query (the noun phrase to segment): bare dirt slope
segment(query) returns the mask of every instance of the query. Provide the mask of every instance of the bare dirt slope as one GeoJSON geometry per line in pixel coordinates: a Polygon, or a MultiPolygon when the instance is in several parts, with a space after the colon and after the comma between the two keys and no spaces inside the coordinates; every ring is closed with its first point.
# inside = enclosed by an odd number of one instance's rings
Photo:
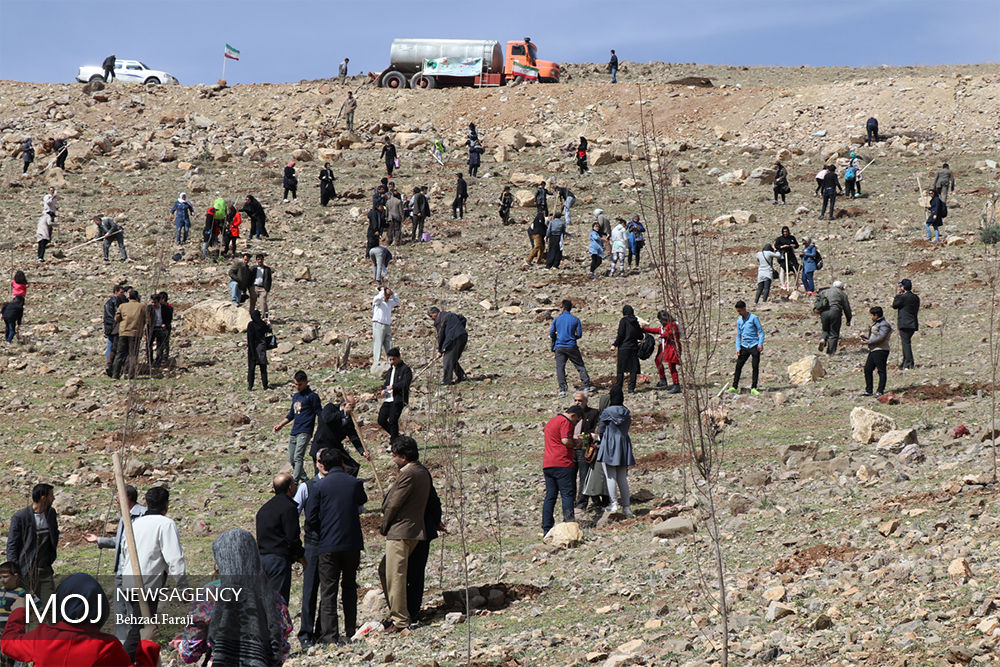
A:
{"type": "MultiPolygon", "coordinates": [[[[560,299],[573,298],[584,324],[583,355],[602,393],[614,377],[612,342],[624,302],[650,321],[660,305],[650,259],[626,279],[588,279],[585,226],[598,206],[614,217],[646,212],[648,179],[637,159],[640,107],[653,122],[679,205],[717,245],[725,321],[711,377],[720,390],[730,376],[732,302],[753,297],[756,251],[788,224],[797,238],[814,237],[827,261],[817,283],[844,280],[856,314],[839,355],[821,360],[827,375],[803,387],[790,384],[785,367],[816,350],[818,326],[809,298],[774,289],[771,302],[756,308],[767,332],[760,395],[726,398],[721,508],[734,664],[776,660],[794,664],[930,664],[996,661],[997,504],[989,444],[988,253],[978,240],[981,206],[997,185],[999,68],[992,66],[850,70],[633,66],[611,87],[591,65],[571,65],[569,84],[391,93],[361,86],[354,136],[335,121],[345,90],[329,82],[220,88],[112,86],[88,95],[80,86],[0,82],[0,130],[4,276],[23,267],[30,282],[22,337],[0,356],[3,517],[11,516],[38,479],[54,482],[64,535],[56,572],[97,571],[96,552],[81,536],[105,528],[111,454],[125,436],[128,478],[140,488],[169,483],[192,573],[211,574],[210,540],[232,526],[251,527],[274,473],[286,468],[286,437],[270,432],[287,410],[290,374],[304,368],[325,400],[338,384],[367,394],[379,384],[369,369],[371,266],[363,258],[367,202],[382,172],[377,147],[387,135],[401,145],[400,189],[430,185],[434,242],[396,247],[389,280],[402,297],[393,337],[415,369],[432,357],[434,342],[425,311],[434,302],[470,318],[469,384],[438,388],[439,365],[423,375],[404,419],[445,497],[450,534],[437,543],[428,573],[430,624],[407,638],[376,638],[294,657],[298,665],[388,662],[457,664],[466,661],[466,626],[446,622],[468,563],[470,586],[504,583],[504,599],[473,612],[471,655],[477,664],[712,664],[717,617],[702,594],[697,567],[707,567],[706,532],[662,541],[650,533],[659,513],[697,520],[677,437],[681,400],[652,390],[656,369],[645,361],[639,394],[629,397],[638,465],[629,472],[638,518],[597,528],[584,516],[585,543],[568,551],[540,545],[542,424],[568,402],[557,398],[547,338],[548,322],[560,299]],[[195,331],[184,314],[195,303],[228,297],[227,262],[203,261],[197,248],[203,214],[217,194],[231,201],[255,193],[268,211],[271,240],[252,244],[275,270],[271,317],[283,346],[272,357],[271,374],[281,390],[246,392],[244,335],[195,331]],[[172,345],[173,366],[129,385],[104,377],[101,308],[114,282],[124,278],[145,296],[166,289],[178,312],[172,345]],[[872,304],[887,309],[902,277],[910,277],[923,300],[914,371],[901,372],[894,338],[888,387],[899,402],[883,405],[859,397],[865,356],[857,339],[872,304]],[[515,209],[516,226],[500,226],[493,204],[505,183],[530,194],[535,179],[569,184],[578,198],[562,270],[526,266],[528,208],[515,209]],[[846,215],[820,223],[813,176],[826,161],[843,165],[851,149],[871,161],[859,200],[837,200],[846,215]],[[849,412],[858,405],[884,412],[902,429],[914,429],[923,460],[852,439],[849,412]],[[941,246],[925,243],[917,180],[926,187],[945,160],[958,178],[941,246]],[[487,149],[464,221],[451,220],[454,173],[464,170],[464,129],[476,121],[487,149]],[[96,213],[123,220],[131,261],[103,263],[99,247],[69,248],[88,239],[87,220],[96,213]],[[34,262],[34,228],[48,183],[57,184],[63,204],[47,262],[34,262]],[[181,190],[196,203],[191,240],[178,249],[168,211],[181,190]],[[786,207],[772,207],[768,168],[780,152],[793,189],[786,207]],[[40,140],[61,134],[70,138],[69,172],[50,170],[40,140]],[[332,162],[341,198],[321,209],[316,177],[323,160],[332,162]],[[299,202],[281,203],[281,167],[294,156],[299,172],[299,202]],[[568,148],[582,135],[591,140],[592,172],[578,177],[568,148]],[[39,158],[23,179],[17,150],[24,135],[35,137],[39,158]],[[862,148],[865,120],[877,115],[886,141],[862,148]],[[433,164],[427,146],[436,137],[449,145],[444,168],[433,164]],[[667,85],[681,76],[708,76],[714,88],[667,85]],[[334,370],[349,336],[354,342],[347,371],[334,370]],[[456,533],[464,513],[470,554],[464,559],[456,533]],[[447,281],[464,272],[473,286],[456,292],[447,281]],[[740,224],[722,216],[738,209],[755,215],[740,224]],[[971,434],[949,435],[961,423],[971,434]]],[[[372,401],[359,410],[382,478],[394,475],[372,401]]],[[[362,591],[375,588],[383,543],[367,515],[362,591]]],[[[362,605],[362,621],[381,617],[377,593],[362,605]]]]}

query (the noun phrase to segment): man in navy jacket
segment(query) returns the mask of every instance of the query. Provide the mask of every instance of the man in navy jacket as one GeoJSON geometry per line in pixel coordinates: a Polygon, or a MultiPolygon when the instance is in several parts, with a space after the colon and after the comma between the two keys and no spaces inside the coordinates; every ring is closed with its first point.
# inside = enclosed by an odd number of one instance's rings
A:
{"type": "Polygon", "coordinates": [[[359,512],[367,499],[362,482],[344,471],[340,450],[329,448],[320,452],[320,462],[329,473],[315,485],[307,501],[305,522],[307,529],[318,534],[319,572],[321,592],[319,632],[318,641],[322,643],[340,643],[337,608],[337,588],[339,583],[342,592],[345,638],[353,636],[357,628],[357,573],[360,563],[360,553],[364,548],[359,512]]]}

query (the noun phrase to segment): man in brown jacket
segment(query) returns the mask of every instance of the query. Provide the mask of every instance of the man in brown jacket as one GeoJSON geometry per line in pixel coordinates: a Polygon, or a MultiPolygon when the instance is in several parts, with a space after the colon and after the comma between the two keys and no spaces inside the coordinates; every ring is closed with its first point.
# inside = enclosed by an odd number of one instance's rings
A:
{"type": "Polygon", "coordinates": [[[417,463],[419,457],[417,445],[413,438],[402,436],[393,441],[391,447],[393,460],[399,468],[399,475],[383,501],[380,533],[386,537],[386,555],[379,570],[382,586],[388,602],[390,617],[385,629],[387,633],[399,632],[408,628],[411,621],[407,605],[407,568],[408,558],[420,540],[425,539],[425,511],[431,487],[431,479],[426,470],[417,463]]]}
{"type": "Polygon", "coordinates": [[[129,293],[129,301],[119,306],[115,316],[115,321],[119,323],[119,335],[116,353],[112,368],[112,378],[120,379],[123,365],[127,364],[127,373],[130,377],[134,375],[137,356],[143,334],[146,328],[147,309],[140,301],[139,293],[133,288],[129,293]]]}

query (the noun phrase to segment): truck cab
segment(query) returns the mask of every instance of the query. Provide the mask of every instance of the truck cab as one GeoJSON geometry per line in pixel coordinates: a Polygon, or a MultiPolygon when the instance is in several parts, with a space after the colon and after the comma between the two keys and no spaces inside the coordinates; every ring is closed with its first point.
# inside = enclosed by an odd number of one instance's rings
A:
{"type": "Polygon", "coordinates": [[[513,69],[513,62],[538,68],[538,82],[553,83],[559,82],[560,70],[559,65],[554,62],[537,59],[537,45],[532,41],[517,40],[507,42],[505,55],[504,74],[506,79],[514,79],[517,75],[513,69]]]}

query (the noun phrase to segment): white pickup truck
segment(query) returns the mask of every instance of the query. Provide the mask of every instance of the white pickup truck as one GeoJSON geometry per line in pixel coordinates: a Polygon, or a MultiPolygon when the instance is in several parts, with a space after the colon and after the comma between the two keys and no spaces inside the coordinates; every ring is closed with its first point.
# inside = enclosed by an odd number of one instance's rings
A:
{"type": "MultiPolygon", "coordinates": [[[[170,74],[163,71],[153,70],[138,60],[129,60],[117,59],[114,72],[115,78],[122,82],[146,84],[178,84],[178,80],[170,74]]],[[[98,80],[104,80],[104,69],[100,66],[84,66],[79,68],[76,80],[82,83],[98,80]]]]}

